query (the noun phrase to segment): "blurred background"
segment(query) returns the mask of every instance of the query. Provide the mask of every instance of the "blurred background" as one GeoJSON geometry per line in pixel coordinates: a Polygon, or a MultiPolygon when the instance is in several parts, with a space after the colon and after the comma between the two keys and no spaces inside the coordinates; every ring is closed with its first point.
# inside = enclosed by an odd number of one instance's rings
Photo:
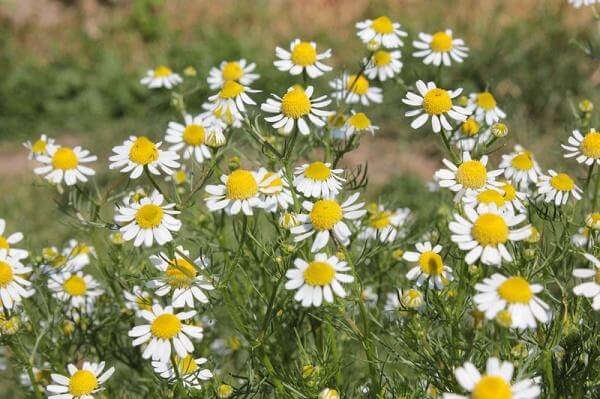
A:
{"type": "MultiPolygon", "coordinates": [[[[344,69],[357,70],[364,48],[355,35],[355,22],[384,14],[401,23],[409,35],[402,53],[405,65],[401,78],[409,85],[419,78],[433,79],[436,68],[427,68],[411,56],[411,41],[420,31],[431,32],[450,28],[472,49],[465,63],[443,72],[447,87],[464,87],[467,92],[490,88],[507,114],[512,146],[519,142],[534,149],[544,168],[561,156],[560,145],[574,124],[573,112],[580,100],[586,97],[600,106],[598,86],[600,79],[599,63],[583,51],[599,32],[590,7],[575,9],[564,0],[466,0],[442,1],[408,0],[382,1],[352,0],[253,1],[169,0],[0,0],[0,217],[6,218],[12,230],[23,231],[30,245],[59,244],[66,234],[49,193],[32,174],[33,165],[21,143],[44,133],[66,144],[81,144],[100,157],[94,168],[106,172],[109,149],[130,134],[144,134],[158,140],[164,133],[168,120],[176,117],[167,93],[152,92],[138,84],[145,71],[163,63],[181,73],[186,66],[197,68],[200,89],[189,98],[189,109],[198,113],[209,92],[205,82],[209,68],[223,60],[244,58],[257,63],[261,79],[253,85],[264,92],[254,97],[260,104],[270,91],[281,92],[292,79],[272,66],[275,45],[286,47],[295,37],[317,41],[320,48],[332,48],[335,70],[316,81],[317,91],[328,91],[328,82],[344,69]]],[[[377,137],[365,139],[358,150],[348,156],[348,163],[369,162],[370,194],[374,200],[381,192],[393,203],[420,208],[418,194],[439,164],[440,150],[432,135],[411,130],[403,116],[403,88],[392,82],[385,82],[383,104],[367,111],[381,128],[377,137]]],[[[101,184],[107,173],[101,172],[99,178],[101,184]]]]}

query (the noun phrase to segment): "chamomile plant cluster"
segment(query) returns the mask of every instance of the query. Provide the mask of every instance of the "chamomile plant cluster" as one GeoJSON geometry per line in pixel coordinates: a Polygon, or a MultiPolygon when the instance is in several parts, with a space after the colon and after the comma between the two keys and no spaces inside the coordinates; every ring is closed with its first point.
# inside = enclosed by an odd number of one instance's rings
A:
{"type": "Polygon", "coordinates": [[[279,43],[265,72],[252,60],[229,58],[205,72],[188,67],[181,73],[165,65],[149,70],[140,82],[151,94],[172,104],[172,118],[161,126],[147,126],[116,143],[108,155],[65,144],[44,135],[26,144],[39,179],[50,186],[63,219],[47,222],[68,224],[77,239],[45,248],[29,248],[17,225],[0,220],[0,339],[3,361],[25,397],[64,399],[119,398],[463,398],[482,399],[597,398],[600,393],[598,330],[600,303],[600,140],[592,103],[583,101],[565,124],[569,132],[560,138],[562,155],[552,163],[540,162],[532,149],[511,141],[509,108],[494,86],[462,80],[457,66],[478,55],[456,30],[443,27],[409,35],[399,23],[384,15],[356,23],[356,33],[364,49],[355,68],[339,68],[333,50],[306,37],[279,43]],[[368,164],[351,163],[346,155],[377,140],[381,124],[374,111],[394,91],[402,101],[385,105],[406,118],[405,127],[393,126],[395,134],[425,137],[441,149],[437,170],[419,202],[435,204],[432,210],[410,209],[393,195],[377,197],[368,182],[368,164]],[[280,73],[290,84],[267,93],[264,82],[280,73]],[[197,110],[190,106],[202,85],[211,91],[197,110]],[[415,77],[402,74],[405,62],[419,74],[415,77]]]}

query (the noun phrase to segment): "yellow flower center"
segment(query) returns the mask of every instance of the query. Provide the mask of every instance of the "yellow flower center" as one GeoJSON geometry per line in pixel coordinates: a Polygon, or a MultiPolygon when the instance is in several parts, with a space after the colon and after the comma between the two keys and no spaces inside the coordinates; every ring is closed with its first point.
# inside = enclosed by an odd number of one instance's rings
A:
{"type": "Polygon", "coordinates": [[[335,200],[327,199],[323,199],[314,203],[313,208],[309,215],[311,222],[315,229],[319,231],[330,230],[334,227],[334,225],[342,220],[343,216],[342,208],[335,200]]]}
{"type": "Polygon", "coordinates": [[[486,375],[481,378],[474,388],[471,395],[472,399],[511,399],[512,397],[510,386],[502,377],[496,376],[490,376],[486,375]]]}
{"type": "Polygon", "coordinates": [[[494,97],[491,93],[487,92],[482,92],[477,95],[477,105],[481,108],[485,110],[492,110],[496,108],[496,101],[494,97]]]}
{"type": "Polygon", "coordinates": [[[9,249],[10,247],[10,245],[7,240],[3,235],[0,235],[0,249],[9,249]]]}
{"type": "Polygon", "coordinates": [[[184,131],[183,136],[185,143],[191,146],[198,146],[204,143],[205,137],[205,130],[203,126],[193,124],[186,126],[184,131]]]}
{"type": "Polygon", "coordinates": [[[506,309],[504,309],[497,313],[495,319],[500,325],[505,327],[508,328],[512,325],[512,315],[510,311],[506,309]]]}
{"type": "Polygon", "coordinates": [[[435,88],[430,90],[425,94],[423,102],[423,107],[426,112],[431,115],[439,115],[448,112],[452,107],[452,101],[449,94],[446,90],[439,88],[435,88]]]}
{"type": "Polygon", "coordinates": [[[174,180],[176,184],[182,184],[186,181],[187,175],[186,177],[186,173],[184,170],[180,169],[173,175],[173,180],[174,180]]]}
{"type": "Polygon", "coordinates": [[[154,71],[154,77],[158,77],[162,78],[170,76],[172,74],[172,70],[169,68],[165,66],[158,66],[154,71]]]}
{"type": "Polygon", "coordinates": [[[582,141],[580,146],[582,153],[588,157],[596,159],[600,159],[600,132],[592,131],[587,134],[582,141]]]}
{"type": "Polygon", "coordinates": [[[78,164],[78,159],[76,154],[71,148],[67,147],[60,147],[54,154],[52,158],[52,164],[54,168],[59,169],[65,170],[72,169],[76,168],[78,164]]]}
{"type": "Polygon", "coordinates": [[[432,251],[426,251],[421,254],[419,258],[419,265],[424,274],[435,276],[441,275],[443,268],[443,263],[442,259],[440,255],[432,251]]]}
{"type": "Polygon", "coordinates": [[[533,158],[533,154],[529,151],[524,151],[514,156],[511,160],[511,164],[514,168],[518,170],[525,171],[532,169],[534,167],[533,158]]]}
{"type": "Polygon", "coordinates": [[[353,93],[360,95],[364,95],[368,92],[369,86],[369,82],[365,77],[361,75],[357,77],[356,75],[350,75],[347,80],[347,87],[350,88],[353,93]]]}
{"type": "Polygon", "coordinates": [[[458,182],[467,188],[474,189],[479,189],[484,187],[486,183],[487,179],[487,173],[485,165],[477,160],[469,160],[462,163],[458,168],[456,174],[456,178],[458,182]]]}
{"type": "Polygon", "coordinates": [[[158,159],[158,150],[153,142],[144,136],[139,136],[132,145],[130,149],[129,155],[129,159],[133,162],[139,165],[146,165],[152,163],[158,159]]]}
{"type": "Polygon", "coordinates": [[[574,182],[570,176],[564,173],[560,173],[552,177],[550,181],[551,185],[557,190],[566,192],[571,191],[574,187],[574,182]]]}
{"type": "Polygon", "coordinates": [[[219,96],[224,99],[231,99],[236,97],[245,91],[244,86],[232,80],[227,80],[223,85],[220,92],[219,91],[219,96]]]}
{"type": "Polygon", "coordinates": [[[370,221],[370,226],[377,229],[382,229],[390,225],[390,221],[391,213],[390,211],[378,211],[377,213],[373,214],[370,218],[369,223],[370,221]]]}
{"type": "Polygon", "coordinates": [[[528,282],[522,277],[510,277],[501,284],[498,288],[498,294],[505,300],[510,303],[520,303],[527,304],[532,299],[533,295],[528,282]]]}
{"type": "Polygon", "coordinates": [[[167,276],[168,285],[169,284],[174,287],[179,288],[189,287],[197,275],[198,273],[194,265],[184,259],[180,258],[175,258],[177,259],[171,261],[165,273],[167,276]]]}
{"type": "Polygon", "coordinates": [[[324,181],[328,179],[331,175],[331,170],[325,163],[318,161],[312,163],[306,168],[304,172],[304,176],[310,179],[318,181],[324,181]]]}
{"type": "Polygon", "coordinates": [[[69,384],[69,393],[75,397],[79,397],[81,396],[88,395],[94,391],[98,386],[98,381],[95,375],[91,371],[85,370],[78,370],[70,377],[69,384]]]}
{"type": "Polygon", "coordinates": [[[13,280],[13,270],[11,266],[7,263],[2,261],[0,261],[0,287],[5,287],[9,285],[13,280]]]}
{"type": "Polygon", "coordinates": [[[598,268],[596,269],[595,282],[598,284],[600,284],[600,268],[598,268]]]}
{"type": "Polygon", "coordinates": [[[496,204],[499,208],[505,204],[505,198],[496,190],[489,189],[484,191],[483,191],[477,195],[477,199],[479,203],[488,204],[492,204],[490,203],[496,204]]]}
{"type": "Polygon", "coordinates": [[[135,215],[135,219],[138,225],[143,229],[150,229],[158,227],[160,225],[164,215],[164,211],[158,206],[154,204],[145,204],[139,208],[135,215]]]}
{"type": "Polygon", "coordinates": [[[348,118],[348,123],[356,129],[361,130],[367,129],[371,126],[371,122],[370,120],[364,113],[360,112],[353,115],[348,118]]]}
{"type": "Polygon", "coordinates": [[[374,53],[372,58],[375,65],[379,67],[385,66],[390,64],[392,59],[391,53],[387,51],[381,50],[379,50],[374,53]]]}
{"type": "Polygon", "coordinates": [[[84,296],[87,290],[87,285],[85,281],[81,276],[73,275],[66,280],[63,284],[63,288],[66,293],[71,296],[84,296]]]}
{"type": "Polygon", "coordinates": [[[41,154],[45,152],[46,150],[46,145],[47,145],[46,141],[42,140],[43,139],[38,139],[32,146],[32,151],[37,154],[41,154]]]}
{"type": "Polygon", "coordinates": [[[141,296],[137,296],[135,301],[139,309],[145,310],[149,310],[150,311],[152,307],[152,303],[151,299],[147,296],[143,296],[139,295],[141,296]]]}
{"type": "Polygon", "coordinates": [[[169,313],[158,315],[151,324],[151,331],[152,335],[158,338],[167,340],[172,338],[181,332],[182,328],[182,324],[180,320],[174,315],[169,313]]]}
{"type": "Polygon", "coordinates": [[[222,76],[224,80],[229,81],[227,80],[232,80],[236,81],[240,79],[243,75],[243,70],[239,63],[237,62],[230,62],[226,63],[222,70],[222,76]]]}
{"type": "Polygon", "coordinates": [[[312,286],[324,286],[329,284],[334,279],[335,275],[335,269],[329,264],[325,262],[313,261],[307,267],[304,272],[304,279],[306,283],[312,286]]]}
{"type": "Polygon", "coordinates": [[[252,173],[247,170],[239,169],[232,172],[229,176],[226,185],[227,195],[226,193],[227,198],[235,200],[242,200],[250,198],[256,195],[258,191],[258,185],[252,173]]]}
{"type": "Polygon", "coordinates": [[[487,213],[479,216],[472,227],[471,233],[474,239],[482,246],[493,245],[504,243],[508,240],[509,230],[508,226],[503,218],[495,214],[487,213]]]}
{"type": "Polygon", "coordinates": [[[432,37],[430,45],[431,49],[436,52],[446,52],[450,51],[453,47],[452,40],[451,36],[444,32],[436,32],[432,37]]]}
{"type": "Polygon", "coordinates": [[[392,22],[387,16],[381,16],[372,21],[371,26],[373,30],[380,34],[388,34],[393,33],[394,29],[392,22]]]}
{"type": "Polygon", "coordinates": [[[311,103],[303,88],[299,86],[295,86],[292,90],[288,91],[282,98],[281,106],[282,112],[285,116],[297,119],[310,113],[311,107],[311,103]]]}
{"type": "Polygon", "coordinates": [[[469,117],[466,121],[462,123],[461,127],[461,131],[464,136],[468,136],[471,137],[475,136],[479,133],[480,129],[480,124],[473,117],[469,117]]]}
{"type": "Polygon", "coordinates": [[[270,179],[271,180],[267,186],[264,187],[266,188],[273,189],[277,189],[277,191],[273,192],[271,192],[271,194],[275,194],[280,193],[283,189],[283,184],[282,180],[279,176],[279,175],[273,172],[267,172],[264,177],[262,181],[263,182],[264,182],[270,179]]]}
{"type": "Polygon", "coordinates": [[[316,50],[310,43],[306,42],[301,42],[296,45],[292,51],[291,58],[293,63],[305,67],[314,64],[317,60],[317,55],[316,50]]]}
{"type": "Polygon", "coordinates": [[[181,375],[188,375],[196,372],[199,368],[196,362],[192,356],[188,355],[182,359],[178,358],[177,359],[177,366],[179,371],[181,375]]]}
{"type": "Polygon", "coordinates": [[[507,182],[502,185],[501,189],[502,189],[504,193],[503,197],[505,201],[509,202],[514,200],[516,198],[516,194],[517,192],[515,187],[511,184],[507,182]]]}

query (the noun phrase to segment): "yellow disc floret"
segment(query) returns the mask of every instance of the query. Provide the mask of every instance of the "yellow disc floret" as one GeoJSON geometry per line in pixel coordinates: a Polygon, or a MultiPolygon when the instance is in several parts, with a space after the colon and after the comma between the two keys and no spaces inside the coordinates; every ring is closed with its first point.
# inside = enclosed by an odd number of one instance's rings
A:
{"type": "Polygon", "coordinates": [[[154,71],[153,73],[154,77],[159,78],[159,77],[162,78],[170,76],[172,74],[172,70],[169,68],[165,66],[158,66],[154,71]]]}
{"type": "Polygon", "coordinates": [[[13,270],[11,266],[7,263],[3,261],[0,261],[0,287],[5,287],[9,285],[13,280],[13,270]]]}
{"type": "Polygon", "coordinates": [[[253,173],[247,170],[239,169],[232,172],[228,177],[226,184],[226,194],[227,198],[235,200],[244,200],[252,197],[256,195],[258,191],[258,185],[253,173]]]}
{"type": "Polygon", "coordinates": [[[498,293],[500,297],[510,303],[519,303],[526,304],[530,301],[533,296],[529,283],[523,278],[518,276],[516,277],[511,277],[504,281],[498,288],[498,293]]]}
{"type": "Polygon", "coordinates": [[[225,64],[222,70],[222,76],[224,80],[233,80],[238,81],[243,75],[243,70],[241,66],[238,62],[229,62],[225,64]]]}
{"type": "Polygon", "coordinates": [[[391,53],[387,51],[381,50],[379,50],[374,53],[372,57],[373,63],[378,67],[386,66],[390,64],[392,59],[391,53]]]}
{"type": "Polygon", "coordinates": [[[58,169],[67,170],[76,168],[78,165],[78,157],[72,149],[68,147],[60,147],[56,151],[52,157],[52,164],[54,168],[58,169]]]}
{"type": "Polygon", "coordinates": [[[370,226],[377,229],[382,229],[390,225],[390,221],[391,213],[390,211],[378,211],[372,215],[369,220],[370,226]]]}
{"type": "Polygon", "coordinates": [[[559,191],[567,192],[573,190],[574,186],[574,182],[572,178],[568,175],[564,173],[560,173],[550,179],[550,183],[552,187],[559,191]]]}
{"type": "Polygon", "coordinates": [[[482,92],[477,95],[477,105],[481,108],[488,111],[496,108],[496,101],[494,97],[491,93],[487,92],[482,92]]]}
{"type": "Polygon", "coordinates": [[[473,117],[469,117],[466,121],[461,124],[461,132],[464,136],[468,136],[470,137],[475,136],[479,133],[480,129],[480,124],[473,117]]]}
{"type": "Polygon", "coordinates": [[[315,47],[311,43],[305,42],[301,42],[296,45],[292,51],[291,55],[291,59],[294,64],[299,65],[304,67],[315,64],[317,60],[317,55],[315,47]]]}
{"type": "Polygon", "coordinates": [[[171,261],[168,267],[165,272],[167,279],[168,284],[174,287],[179,288],[189,287],[197,275],[197,271],[195,266],[186,260],[182,258],[178,258],[171,261]]]}
{"type": "Polygon", "coordinates": [[[371,122],[369,118],[364,113],[360,112],[353,115],[349,117],[347,121],[349,125],[353,127],[358,130],[363,130],[368,128],[371,126],[371,122]]]}
{"type": "Polygon", "coordinates": [[[325,163],[318,161],[312,163],[306,168],[304,172],[304,176],[310,179],[318,181],[324,181],[328,179],[331,175],[331,170],[325,163]]]}
{"type": "Polygon", "coordinates": [[[581,143],[580,147],[581,151],[585,156],[596,159],[600,159],[600,132],[590,131],[584,138],[581,143]]]}
{"type": "Polygon", "coordinates": [[[509,233],[509,228],[503,217],[496,214],[486,213],[479,216],[472,227],[471,233],[473,237],[480,245],[485,246],[491,245],[492,246],[505,243],[508,239],[509,233]]]}
{"type": "Polygon", "coordinates": [[[196,372],[199,368],[196,362],[192,356],[188,355],[182,359],[178,358],[177,361],[177,366],[181,375],[188,375],[196,372]]]}
{"type": "Polygon", "coordinates": [[[527,171],[533,168],[534,166],[533,158],[533,154],[529,151],[523,151],[518,154],[511,159],[511,166],[516,169],[523,171],[527,171]]]}
{"type": "Polygon", "coordinates": [[[88,395],[98,388],[98,381],[94,373],[88,370],[78,370],[70,377],[69,382],[69,393],[75,397],[79,397],[88,395]]]}
{"type": "Polygon", "coordinates": [[[281,178],[278,173],[272,172],[267,172],[261,181],[262,189],[268,191],[267,194],[275,194],[280,193],[283,189],[283,182],[281,178]],[[263,185],[265,181],[269,181],[269,184],[263,185]]]}
{"type": "Polygon", "coordinates": [[[443,271],[443,263],[442,259],[440,255],[432,251],[426,251],[421,254],[418,261],[422,272],[428,275],[436,276],[440,275],[443,271]]]}
{"type": "Polygon", "coordinates": [[[393,33],[394,29],[393,24],[389,17],[385,16],[381,16],[372,21],[371,26],[373,30],[380,34],[388,34],[393,33]]]}
{"type": "Polygon", "coordinates": [[[436,52],[448,52],[453,48],[452,37],[445,32],[436,32],[432,37],[430,45],[432,50],[436,52]]]}
{"type": "Polygon", "coordinates": [[[297,119],[306,115],[310,113],[311,109],[311,102],[303,88],[299,86],[294,86],[294,88],[285,94],[282,99],[281,106],[282,112],[285,116],[297,119]]]}
{"type": "Polygon", "coordinates": [[[204,143],[205,139],[205,131],[204,127],[199,125],[192,124],[185,127],[183,134],[183,139],[185,143],[191,146],[198,146],[204,143]]]}
{"type": "Polygon", "coordinates": [[[130,160],[139,165],[146,165],[152,163],[158,159],[158,150],[153,142],[144,136],[139,136],[134,142],[131,147],[129,152],[129,156],[130,160]]]}
{"type": "Polygon", "coordinates": [[[334,279],[335,275],[335,269],[329,264],[325,262],[313,261],[307,267],[304,272],[304,281],[308,284],[312,286],[325,286],[329,284],[334,279]]]}
{"type": "Polygon", "coordinates": [[[452,106],[452,101],[449,94],[446,90],[439,88],[435,88],[430,90],[425,94],[423,102],[423,107],[426,112],[430,115],[439,115],[447,112],[451,110],[452,106]]]}
{"type": "Polygon", "coordinates": [[[83,296],[87,291],[87,285],[84,279],[77,275],[73,275],[67,279],[63,284],[63,288],[66,293],[71,296],[83,296]]]}
{"type": "Polygon", "coordinates": [[[158,227],[161,223],[164,215],[164,211],[158,206],[154,204],[145,204],[138,209],[135,215],[135,219],[138,225],[143,229],[150,229],[158,227]]]}
{"type": "Polygon", "coordinates": [[[369,83],[367,79],[362,75],[357,76],[355,75],[350,75],[347,79],[347,86],[351,92],[360,95],[364,95],[368,92],[369,88],[369,83]]]}
{"type": "Polygon", "coordinates": [[[7,238],[2,235],[0,235],[0,249],[8,249],[10,248],[10,244],[8,242],[7,238]]]}
{"type": "Polygon", "coordinates": [[[47,142],[41,139],[38,139],[38,140],[34,142],[31,148],[34,153],[38,154],[42,154],[46,152],[47,142]]]}
{"type": "Polygon", "coordinates": [[[510,385],[500,376],[491,376],[486,375],[479,380],[473,389],[471,397],[473,399],[511,399],[513,396],[511,392],[510,385]]]}
{"type": "Polygon", "coordinates": [[[323,199],[314,203],[313,208],[309,215],[311,222],[315,229],[319,231],[330,230],[339,222],[343,219],[343,212],[341,207],[335,200],[329,199],[323,199]]]}
{"type": "Polygon", "coordinates": [[[458,168],[456,174],[456,178],[458,182],[466,188],[475,189],[480,189],[484,187],[486,183],[487,179],[487,173],[485,165],[481,162],[477,160],[469,160],[462,163],[458,168]]]}
{"type": "Polygon", "coordinates": [[[232,99],[236,97],[245,91],[244,86],[232,80],[227,80],[223,85],[220,92],[219,91],[219,96],[224,99],[232,99]]]}
{"type": "Polygon", "coordinates": [[[499,207],[503,206],[505,202],[505,199],[502,194],[497,191],[492,189],[488,189],[479,193],[477,196],[477,199],[479,203],[489,204],[493,203],[499,207]]]}
{"type": "Polygon", "coordinates": [[[151,331],[152,335],[158,338],[167,340],[172,338],[181,332],[182,328],[182,324],[180,320],[174,315],[169,313],[164,313],[155,318],[151,325],[151,331]]]}

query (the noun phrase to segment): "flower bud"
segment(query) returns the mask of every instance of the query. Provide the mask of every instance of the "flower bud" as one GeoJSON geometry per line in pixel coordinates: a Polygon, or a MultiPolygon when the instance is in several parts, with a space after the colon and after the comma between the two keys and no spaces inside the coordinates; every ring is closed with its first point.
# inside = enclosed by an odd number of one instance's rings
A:
{"type": "Polygon", "coordinates": [[[508,127],[503,123],[495,123],[491,128],[492,133],[495,137],[500,138],[507,136],[508,132],[508,127]]]}
{"type": "Polygon", "coordinates": [[[578,105],[580,111],[584,113],[590,113],[592,112],[594,108],[594,105],[590,100],[586,99],[581,100],[578,105]]]}
{"type": "Polygon", "coordinates": [[[600,230],[600,212],[594,212],[587,215],[585,221],[587,227],[593,230],[600,230]]]}
{"type": "Polygon", "coordinates": [[[282,228],[286,229],[290,229],[299,225],[299,222],[295,213],[290,212],[286,212],[281,215],[279,219],[279,224],[282,228]]]}
{"type": "Polygon", "coordinates": [[[540,241],[541,236],[538,229],[536,227],[532,226],[530,235],[525,239],[526,242],[532,244],[536,243],[540,241]]]}
{"type": "Polygon", "coordinates": [[[234,156],[230,158],[228,163],[228,167],[230,171],[234,171],[240,168],[241,164],[241,160],[238,156],[234,156]]]}
{"type": "Polygon", "coordinates": [[[392,256],[394,260],[398,261],[402,260],[404,253],[405,252],[401,249],[397,249],[392,252],[392,256]]]}
{"type": "Polygon", "coordinates": [[[213,148],[218,148],[226,144],[226,138],[223,133],[221,129],[216,127],[211,127],[207,134],[206,140],[206,144],[209,146],[213,148]]]}
{"type": "Polygon", "coordinates": [[[225,384],[221,384],[218,388],[217,390],[217,394],[219,398],[230,398],[233,393],[233,388],[229,385],[225,384]]]}
{"type": "Polygon", "coordinates": [[[528,248],[523,251],[523,257],[527,260],[533,260],[536,256],[536,250],[532,248],[528,248]]]}
{"type": "Polygon", "coordinates": [[[185,76],[187,76],[192,77],[197,75],[197,73],[196,69],[192,66],[187,66],[184,70],[183,72],[185,76]]]}
{"type": "Polygon", "coordinates": [[[336,389],[325,388],[324,390],[320,392],[319,397],[319,399],[340,399],[341,397],[339,393],[336,389]]]}
{"type": "Polygon", "coordinates": [[[512,317],[510,311],[506,310],[499,311],[495,319],[498,324],[506,328],[510,328],[512,324],[512,317]]]}
{"type": "Polygon", "coordinates": [[[122,245],[125,241],[121,232],[119,231],[117,232],[111,233],[109,236],[110,241],[114,244],[117,245],[122,245]]]}
{"type": "Polygon", "coordinates": [[[412,309],[416,309],[420,308],[423,304],[423,294],[419,290],[415,289],[408,289],[403,292],[401,296],[400,301],[405,308],[412,309]]]}
{"type": "Polygon", "coordinates": [[[13,316],[7,319],[5,319],[3,315],[1,319],[0,317],[0,333],[4,334],[5,335],[13,335],[17,333],[19,329],[20,325],[20,320],[18,316],[13,316]]]}
{"type": "Polygon", "coordinates": [[[372,52],[379,50],[380,46],[380,44],[377,40],[373,39],[374,40],[369,41],[366,46],[369,51],[374,51],[372,52]]]}
{"type": "Polygon", "coordinates": [[[302,377],[304,378],[308,378],[312,376],[317,370],[317,367],[312,365],[304,365],[302,369],[302,377]]]}

